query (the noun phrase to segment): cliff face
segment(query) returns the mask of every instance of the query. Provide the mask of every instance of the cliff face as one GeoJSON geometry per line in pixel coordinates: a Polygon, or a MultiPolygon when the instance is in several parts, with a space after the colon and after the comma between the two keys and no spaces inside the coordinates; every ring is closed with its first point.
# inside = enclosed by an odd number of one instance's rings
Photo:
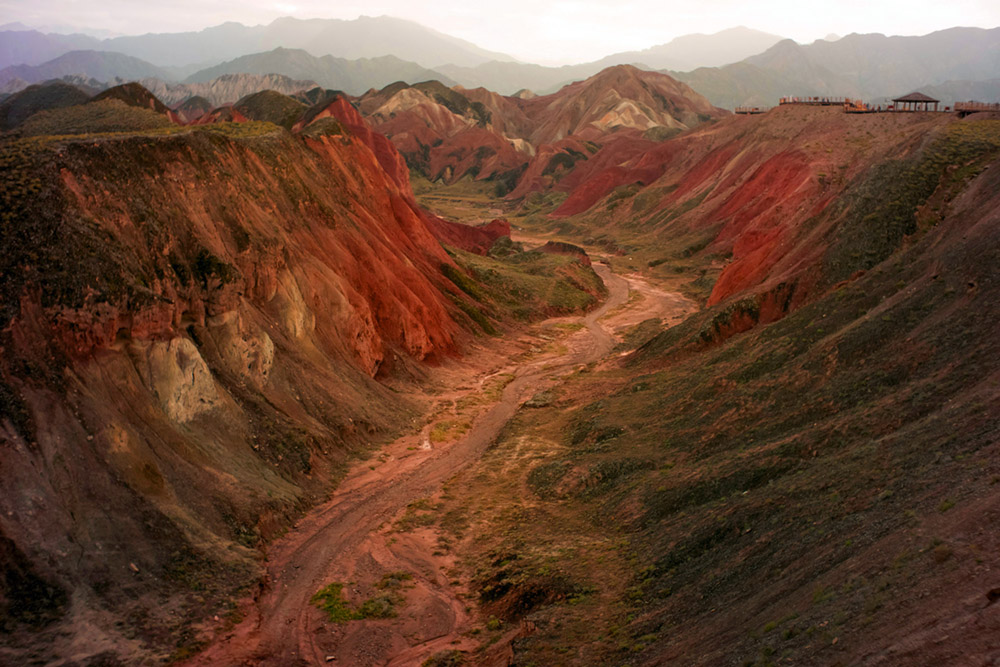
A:
{"type": "Polygon", "coordinates": [[[350,454],[399,427],[409,416],[406,402],[372,378],[410,359],[431,361],[454,351],[457,328],[446,309],[439,267],[450,261],[397,175],[386,173],[368,142],[346,130],[298,137],[268,124],[245,123],[142,136],[10,144],[3,146],[4,209],[0,258],[0,469],[0,566],[4,574],[0,611],[12,631],[62,618],[50,627],[70,634],[45,649],[47,660],[73,643],[85,654],[131,642],[149,649],[176,635],[182,617],[196,618],[214,608],[215,597],[250,579],[256,568],[254,545],[282,530],[301,509],[323,495],[350,454]]]}

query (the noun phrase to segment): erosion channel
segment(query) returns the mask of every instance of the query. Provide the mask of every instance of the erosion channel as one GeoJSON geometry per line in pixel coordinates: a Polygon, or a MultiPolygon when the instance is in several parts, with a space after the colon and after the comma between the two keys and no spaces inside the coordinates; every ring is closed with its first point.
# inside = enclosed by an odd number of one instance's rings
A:
{"type": "MultiPolygon", "coordinates": [[[[679,294],[661,291],[638,278],[616,275],[602,262],[594,266],[609,291],[606,302],[585,316],[554,319],[535,326],[519,341],[530,350],[519,359],[501,355],[508,365],[482,370],[471,384],[468,369],[452,375],[453,387],[438,394],[436,401],[451,406],[469,394],[479,393],[491,378],[506,378],[500,397],[480,411],[464,436],[449,444],[432,445],[428,425],[396,440],[381,453],[377,465],[359,461],[328,501],[307,514],[291,531],[268,548],[265,579],[252,600],[244,602],[244,619],[232,628],[220,631],[215,641],[189,664],[198,665],[247,664],[263,665],[330,664],[353,665],[413,665],[444,649],[474,649],[477,644],[467,633],[478,622],[462,582],[449,576],[454,559],[436,550],[429,530],[395,534],[390,525],[411,503],[439,492],[448,479],[480,458],[523,402],[581,366],[599,363],[612,356],[615,329],[652,317],[678,319],[695,305],[679,294]],[[346,601],[361,599],[359,592],[373,589],[392,572],[406,572],[401,594],[406,597],[396,617],[384,620],[355,620],[336,624],[311,602],[316,592],[333,582],[343,582],[346,601]],[[539,331],[560,331],[560,344],[539,348],[539,331]]],[[[487,663],[506,664],[506,644],[523,630],[515,628],[482,657],[487,663]]]]}

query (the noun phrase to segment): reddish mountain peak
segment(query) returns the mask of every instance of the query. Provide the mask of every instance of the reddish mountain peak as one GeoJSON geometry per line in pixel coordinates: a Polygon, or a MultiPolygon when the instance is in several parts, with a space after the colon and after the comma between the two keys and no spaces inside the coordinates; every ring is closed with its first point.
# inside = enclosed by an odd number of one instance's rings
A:
{"type": "MultiPolygon", "coordinates": [[[[497,193],[513,192],[512,197],[550,186],[576,164],[581,164],[624,130],[641,137],[649,131],[662,133],[688,129],[704,121],[728,114],[682,83],[663,73],[645,71],[629,65],[611,67],[546,97],[506,97],[483,88],[447,87],[435,81],[409,86],[400,82],[358,99],[358,108],[377,131],[389,137],[412,169],[433,181],[454,182],[463,177],[498,180],[497,193]],[[547,145],[560,144],[559,150],[544,150],[547,145]],[[571,139],[571,148],[560,143],[571,139]]],[[[618,163],[632,155],[621,142],[615,156],[618,163]]],[[[656,137],[652,135],[640,146],[634,139],[626,145],[646,148],[656,137]]]]}
{"type": "Polygon", "coordinates": [[[183,122],[190,123],[198,119],[212,110],[212,105],[206,98],[199,96],[194,96],[175,106],[174,110],[183,122]]]}
{"type": "Polygon", "coordinates": [[[538,123],[530,138],[535,145],[557,141],[592,125],[602,132],[619,127],[628,127],[643,130],[656,126],[671,128],[687,129],[707,120],[728,115],[724,111],[713,106],[707,99],[684,84],[663,73],[645,71],[629,65],[621,65],[608,68],[588,79],[568,85],[554,94],[520,102],[526,114],[538,123]]]}
{"type": "Polygon", "coordinates": [[[410,211],[406,215],[419,220],[429,229],[438,240],[467,251],[484,254],[500,236],[509,236],[511,226],[505,221],[496,221],[477,228],[444,220],[428,214],[416,205],[409,178],[409,170],[404,159],[393,143],[383,135],[373,130],[347,98],[339,95],[334,99],[321,103],[308,112],[292,130],[298,132],[324,118],[333,118],[343,125],[353,137],[357,138],[368,147],[399,190],[398,209],[410,211]]]}
{"type": "Polygon", "coordinates": [[[408,198],[412,199],[412,192],[409,180],[409,171],[402,157],[386,136],[374,132],[348,98],[342,95],[337,95],[331,100],[323,101],[307,112],[303,118],[293,126],[293,132],[298,132],[320,119],[331,117],[338,121],[354,136],[358,138],[372,150],[384,170],[389,174],[393,181],[408,198]]]}

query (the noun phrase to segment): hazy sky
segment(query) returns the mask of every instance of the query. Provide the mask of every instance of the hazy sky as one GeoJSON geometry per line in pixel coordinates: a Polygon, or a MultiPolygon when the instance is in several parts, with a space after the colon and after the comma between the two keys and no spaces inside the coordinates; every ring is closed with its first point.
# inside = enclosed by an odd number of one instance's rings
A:
{"type": "Polygon", "coordinates": [[[614,52],[642,49],[691,32],[714,32],[740,24],[807,43],[831,33],[880,32],[887,34],[917,35],[952,26],[1000,27],[1000,0],[840,0],[818,3],[813,0],[710,0],[675,2],[668,0],[510,0],[486,3],[464,0],[364,0],[234,0],[163,0],[0,0],[0,23],[19,21],[35,26],[81,26],[127,34],[196,30],[231,20],[253,26],[283,16],[353,19],[360,15],[388,15],[415,20],[427,26],[526,61],[553,64],[590,61],[614,52]]]}

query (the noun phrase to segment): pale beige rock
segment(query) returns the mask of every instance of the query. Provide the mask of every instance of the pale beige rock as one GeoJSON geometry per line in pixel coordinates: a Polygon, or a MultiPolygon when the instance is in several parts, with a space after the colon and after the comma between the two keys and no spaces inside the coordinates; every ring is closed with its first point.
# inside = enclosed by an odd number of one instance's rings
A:
{"type": "Polygon", "coordinates": [[[280,321],[286,332],[294,339],[301,339],[314,330],[316,322],[315,316],[307,306],[294,277],[289,271],[284,271],[279,274],[277,288],[272,300],[277,309],[280,321]]]}
{"type": "Polygon", "coordinates": [[[275,347],[273,341],[267,333],[238,310],[233,310],[209,322],[210,332],[216,343],[221,361],[229,371],[258,388],[262,388],[267,384],[268,376],[274,361],[275,347]]]}
{"type": "Polygon", "coordinates": [[[178,337],[167,341],[145,341],[133,343],[131,347],[132,358],[140,377],[157,399],[164,412],[173,420],[182,423],[189,421],[198,415],[218,407],[221,399],[210,370],[193,342],[186,338],[178,337]]]}

